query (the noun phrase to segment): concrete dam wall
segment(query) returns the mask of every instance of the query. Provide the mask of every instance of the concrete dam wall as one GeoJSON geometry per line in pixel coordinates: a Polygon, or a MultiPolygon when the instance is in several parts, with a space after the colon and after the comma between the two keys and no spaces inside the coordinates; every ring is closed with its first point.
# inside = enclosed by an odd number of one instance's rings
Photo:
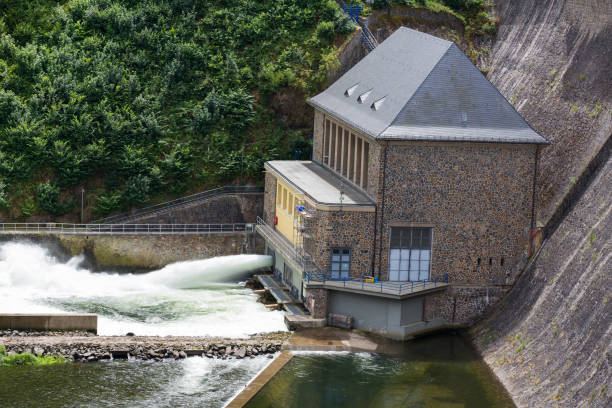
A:
{"type": "Polygon", "coordinates": [[[612,226],[612,166],[609,153],[610,137],[612,133],[612,61],[612,3],[594,0],[539,1],[523,0],[496,0],[497,10],[501,25],[493,51],[489,78],[534,128],[554,143],[540,151],[537,198],[537,219],[547,238],[536,259],[522,274],[515,285],[490,314],[471,330],[474,342],[486,361],[508,390],[518,407],[612,407],[611,331],[612,323],[612,264],[611,260],[612,226]]]}
{"type": "Polygon", "coordinates": [[[610,196],[612,189],[612,160],[608,157],[607,162],[570,213],[560,224],[553,235],[545,242],[535,262],[525,271],[511,291],[491,314],[471,330],[475,343],[487,362],[509,391],[519,407],[608,407],[612,405],[612,369],[611,364],[612,342],[612,200],[610,196]]]}

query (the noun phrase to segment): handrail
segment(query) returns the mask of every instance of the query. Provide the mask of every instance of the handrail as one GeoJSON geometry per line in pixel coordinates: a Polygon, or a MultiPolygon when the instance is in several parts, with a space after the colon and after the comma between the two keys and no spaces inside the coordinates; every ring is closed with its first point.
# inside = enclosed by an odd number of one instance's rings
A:
{"type": "Polygon", "coordinates": [[[443,275],[441,278],[435,277],[432,279],[426,279],[422,280],[401,282],[391,281],[370,281],[371,278],[349,276],[344,278],[334,278],[331,273],[321,273],[305,272],[305,278],[307,283],[314,282],[320,282],[324,284],[327,282],[339,283],[344,287],[348,287],[354,289],[361,289],[383,293],[386,292],[396,292],[399,294],[408,293],[412,293],[416,290],[423,290],[429,287],[436,287],[440,284],[448,284],[448,274],[443,275]]]}
{"type": "Polygon", "coordinates": [[[264,186],[224,186],[213,189],[167,201],[131,211],[118,214],[108,217],[92,221],[93,224],[105,224],[111,221],[117,223],[158,213],[165,210],[196,201],[214,197],[223,194],[237,194],[260,193],[264,192],[264,186]]]}
{"type": "Polygon", "coordinates": [[[366,23],[361,23],[359,17],[362,9],[361,6],[355,5],[349,5],[345,4],[343,0],[338,0],[342,9],[344,14],[348,14],[352,21],[359,25],[362,29],[362,41],[368,48],[371,51],[378,46],[378,42],[373,34],[369,29],[366,23]]]}
{"type": "Polygon", "coordinates": [[[297,265],[307,272],[311,272],[320,273],[322,269],[320,268],[311,255],[301,248],[296,247],[278,233],[260,217],[257,217],[257,224],[258,230],[264,237],[273,242],[274,245],[287,256],[291,258],[297,265]]]}
{"type": "Polygon", "coordinates": [[[80,224],[58,223],[0,223],[0,234],[8,234],[34,232],[39,233],[62,234],[135,234],[141,235],[150,234],[208,234],[242,232],[254,232],[254,225],[250,223],[220,224],[80,224]]]}

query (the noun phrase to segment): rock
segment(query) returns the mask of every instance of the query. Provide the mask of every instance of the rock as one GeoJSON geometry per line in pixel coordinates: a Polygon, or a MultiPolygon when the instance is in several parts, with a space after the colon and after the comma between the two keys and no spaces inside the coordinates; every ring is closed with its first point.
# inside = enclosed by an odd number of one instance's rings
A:
{"type": "Polygon", "coordinates": [[[238,349],[238,350],[235,354],[237,358],[244,358],[246,354],[246,348],[244,347],[242,347],[238,349]]]}
{"type": "Polygon", "coordinates": [[[173,350],[169,353],[171,353],[172,358],[177,359],[179,358],[179,353],[176,351],[173,350]]]}
{"type": "Polygon", "coordinates": [[[33,354],[36,355],[43,355],[44,353],[44,349],[43,349],[39,347],[35,347],[33,350],[33,354]]]}
{"type": "Polygon", "coordinates": [[[130,336],[131,337],[136,335],[132,332],[128,332],[126,335],[126,336],[130,336]]]}
{"type": "Polygon", "coordinates": [[[99,357],[100,360],[108,360],[112,358],[110,357],[112,357],[110,353],[103,353],[105,354],[101,354],[99,357]]]}
{"type": "Polygon", "coordinates": [[[274,355],[272,354],[268,354],[266,357],[269,359],[273,359],[274,357],[274,355]]]}
{"type": "Polygon", "coordinates": [[[90,356],[86,358],[88,359],[85,361],[89,362],[93,362],[98,361],[98,358],[96,356],[92,355],[91,355],[90,356]]]}
{"type": "Polygon", "coordinates": [[[184,359],[187,358],[187,354],[183,351],[180,351],[178,354],[180,359],[184,359]]]}

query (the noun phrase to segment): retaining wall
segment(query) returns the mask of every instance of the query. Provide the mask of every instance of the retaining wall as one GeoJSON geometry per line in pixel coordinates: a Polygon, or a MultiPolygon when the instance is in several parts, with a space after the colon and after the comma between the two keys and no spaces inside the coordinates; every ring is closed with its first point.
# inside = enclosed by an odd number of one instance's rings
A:
{"type": "Polygon", "coordinates": [[[189,203],[172,208],[169,208],[154,214],[140,216],[129,220],[127,223],[132,224],[210,224],[221,223],[225,224],[242,223],[254,223],[257,216],[261,215],[263,211],[263,193],[248,193],[246,194],[226,194],[189,203]]]}
{"type": "Polygon", "coordinates": [[[69,257],[83,254],[85,258],[82,265],[88,269],[97,270],[137,271],[158,269],[168,264],[175,262],[199,259],[204,259],[220,256],[243,254],[261,254],[264,250],[263,240],[254,233],[245,232],[195,235],[165,234],[133,235],[101,235],[67,234],[50,235],[36,234],[21,234],[17,236],[5,235],[0,237],[0,242],[10,240],[31,241],[49,248],[52,255],[63,261],[67,261],[69,257]]]}

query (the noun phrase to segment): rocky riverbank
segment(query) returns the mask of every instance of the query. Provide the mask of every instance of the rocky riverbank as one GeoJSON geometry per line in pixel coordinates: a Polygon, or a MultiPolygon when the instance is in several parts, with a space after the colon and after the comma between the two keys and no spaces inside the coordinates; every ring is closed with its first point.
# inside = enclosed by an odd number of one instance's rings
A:
{"type": "Polygon", "coordinates": [[[192,337],[156,337],[134,336],[103,336],[77,335],[73,333],[68,333],[48,335],[35,335],[31,332],[18,332],[9,336],[0,337],[0,343],[6,347],[7,354],[28,352],[37,355],[63,357],[71,361],[90,362],[117,359],[132,359],[161,361],[168,358],[179,359],[195,356],[224,359],[233,358],[239,359],[253,357],[260,355],[268,355],[271,359],[273,354],[279,351],[290,334],[285,332],[260,334],[243,339],[192,337]]]}

